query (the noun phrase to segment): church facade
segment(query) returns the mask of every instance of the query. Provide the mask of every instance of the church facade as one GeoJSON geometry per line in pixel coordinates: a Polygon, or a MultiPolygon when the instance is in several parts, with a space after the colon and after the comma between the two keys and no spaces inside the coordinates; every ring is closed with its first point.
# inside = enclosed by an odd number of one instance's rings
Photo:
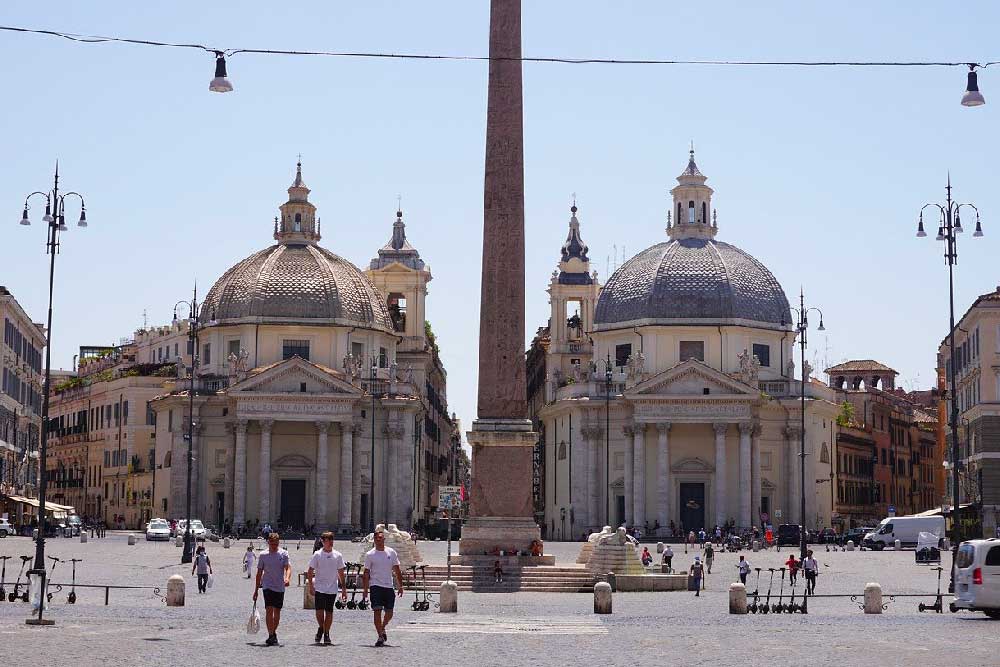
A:
{"type": "MultiPolygon", "coordinates": [[[[432,517],[427,503],[449,472],[437,463],[448,460],[454,422],[447,414],[445,375],[423,311],[431,272],[406,238],[402,212],[397,212],[391,238],[365,271],[319,245],[322,227],[299,167],[273,225],[274,244],[237,263],[220,277],[199,307],[198,376],[194,398],[192,515],[218,526],[256,524],[296,528],[312,527],[354,532],[386,520],[407,529],[432,517]],[[431,461],[430,476],[421,463],[431,461]]],[[[167,517],[180,518],[185,515],[187,436],[189,429],[190,381],[181,372],[169,391],[151,403],[156,415],[159,505],[167,517]]],[[[181,370],[191,357],[178,359],[181,370]]]]}
{"type": "Polygon", "coordinates": [[[552,315],[529,351],[529,403],[540,437],[536,459],[536,515],[550,539],[572,539],[604,525],[629,525],[657,535],[727,525],[743,528],[765,524],[804,523],[809,528],[831,525],[832,450],[838,413],[834,393],[824,384],[807,378],[805,409],[805,515],[800,511],[802,411],[793,358],[795,338],[791,309],[781,285],[760,262],[738,248],[716,239],[719,231],[710,189],[692,154],[677,182],[664,240],[633,256],[602,285],[590,264],[574,206],[560,262],[548,285],[552,315]]]}

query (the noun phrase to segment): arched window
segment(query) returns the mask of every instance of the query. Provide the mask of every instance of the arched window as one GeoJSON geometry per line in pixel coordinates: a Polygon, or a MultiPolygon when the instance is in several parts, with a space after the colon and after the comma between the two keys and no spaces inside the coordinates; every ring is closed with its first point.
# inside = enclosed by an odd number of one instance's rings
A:
{"type": "Polygon", "coordinates": [[[395,331],[401,332],[405,331],[406,325],[406,316],[407,304],[405,296],[399,293],[393,293],[388,296],[387,305],[393,325],[395,331]]]}
{"type": "Polygon", "coordinates": [[[294,217],[294,231],[301,231],[301,213],[296,213],[294,217]]]}
{"type": "Polygon", "coordinates": [[[707,207],[706,202],[702,202],[701,219],[702,224],[708,224],[707,207]]]}
{"type": "Polygon", "coordinates": [[[829,450],[827,444],[823,443],[821,448],[820,457],[820,463],[830,464],[830,459],[829,450]]]}
{"type": "Polygon", "coordinates": [[[680,202],[678,202],[677,205],[676,223],[678,223],[679,224],[682,220],[682,207],[680,202]]]}
{"type": "Polygon", "coordinates": [[[695,206],[694,201],[689,201],[688,210],[688,223],[695,223],[695,206]]]}

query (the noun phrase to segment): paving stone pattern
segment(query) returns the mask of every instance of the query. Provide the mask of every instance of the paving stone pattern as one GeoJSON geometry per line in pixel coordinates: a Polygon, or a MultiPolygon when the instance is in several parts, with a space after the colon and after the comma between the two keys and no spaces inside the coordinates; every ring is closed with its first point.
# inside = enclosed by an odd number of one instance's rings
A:
{"type": "MultiPolygon", "coordinates": [[[[302,610],[302,589],[292,586],[287,595],[278,649],[247,645],[266,637],[245,635],[252,583],[240,575],[244,541],[225,551],[219,543],[207,543],[216,574],[214,585],[205,596],[197,594],[190,568],[179,565],[180,550],[171,543],[140,543],[129,548],[125,533],[110,533],[108,538],[81,544],[75,539],[50,539],[46,553],[63,558],[84,558],[77,575],[80,582],[165,586],[168,576],[181,572],[187,581],[187,606],[171,609],[148,591],[111,591],[111,606],[103,607],[103,591],[79,589],[77,605],[66,605],[67,589],[56,595],[48,615],[58,623],[50,629],[24,626],[28,608],[24,603],[0,603],[0,638],[8,665],[119,665],[234,664],[302,664],[319,659],[345,664],[392,663],[447,665],[593,665],[650,665],[674,662],[686,665],[931,665],[947,660],[951,665],[997,665],[1000,660],[1000,624],[977,614],[919,614],[916,598],[898,598],[882,616],[866,616],[847,598],[812,600],[809,615],[728,616],[728,585],[736,579],[737,554],[718,553],[706,589],[698,599],[688,592],[615,594],[613,615],[595,617],[590,594],[502,593],[461,593],[457,615],[410,611],[413,594],[407,593],[390,628],[389,647],[376,650],[370,612],[336,611],[333,648],[313,647],[314,612],[302,610]]],[[[817,550],[821,571],[817,593],[862,593],[865,582],[879,581],[887,593],[934,591],[934,571],[913,564],[913,551],[832,553],[817,550]]],[[[0,555],[32,554],[34,545],[25,537],[0,539],[0,555]]],[[[788,557],[788,550],[746,554],[754,567],[776,567],[788,557]]],[[[572,565],[581,543],[546,543],[560,565],[572,565]]],[[[312,542],[287,543],[295,572],[305,568],[312,542]]],[[[429,564],[444,565],[445,543],[421,543],[420,548],[429,564]]],[[[694,557],[675,544],[675,567],[687,568],[694,557]]],[[[57,565],[55,580],[69,581],[69,564],[57,565]]],[[[7,591],[18,570],[10,560],[7,569],[7,591]]],[[[351,558],[358,545],[337,544],[351,558]]]]}

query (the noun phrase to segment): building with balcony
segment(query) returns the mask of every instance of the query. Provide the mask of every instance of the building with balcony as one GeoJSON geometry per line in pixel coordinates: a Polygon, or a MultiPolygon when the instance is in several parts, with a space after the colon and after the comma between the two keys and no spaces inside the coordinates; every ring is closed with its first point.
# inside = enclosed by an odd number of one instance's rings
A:
{"type": "MultiPolygon", "coordinates": [[[[4,325],[3,343],[0,347],[0,371],[2,378],[0,389],[0,493],[9,496],[33,498],[37,496],[38,470],[38,447],[40,442],[43,378],[43,352],[45,345],[45,330],[43,325],[34,323],[7,288],[0,285],[0,317],[4,325]]],[[[16,522],[21,518],[12,516],[12,521],[16,522]]],[[[7,512],[13,512],[14,508],[8,507],[7,512]]]]}
{"type": "MultiPolygon", "coordinates": [[[[951,415],[951,401],[956,401],[959,415],[959,493],[961,506],[969,505],[971,509],[960,515],[965,537],[994,537],[1000,535],[1000,421],[1000,286],[995,291],[979,296],[958,322],[954,331],[956,351],[955,358],[951,358],[949,341],[946,336],[939,346],[938,358],[949,392],[953,373],[956,381],[956,395],[947,395],[946,415],[951,415]]],[[[946,431],[947,444],[946,459],[947,503],[952,504],[952,455],[950,426],[946,431]]]]}
{"type": "MultiPolygon", "coordinates": [[[[233,265],[212,286],[198,312],[197,375],[192,388],[190,358],[184,358],[179,378],[151,405],[156,415],[157,508],[167,517],[182,518],[186,511],[188,433],[192,433],[192,514],[210,524],[330,528],[352,533],[384,520],[407,528],[428,517],[436,503],[436,488],[446,471],[453,425],[447,410],[445,372],[423,310],[431,271],[407,239],[401,211],[397,213],[390,240],[365,271],[321,246],[321,225],[299,166],[273,226],[274,244],[233,265]]],[[[184,357],[180,330],[145,342],[152,354],[184,357]]]]}
{"type": "Polygon", "coordinates": [[[528,353],[529,402],[540,439],[541,522],[549,539],[573,539],[604,524],[638,526],[655,535],[725,525],[746,529],[763,523],[803,523],[811,528],[830,524],[832,504],[831,452],[837,409],[832,390],[818,381],[805,382],[805,515],[801,511],[800,441],[802,432],[801,381],[794,378],[793,346],[795,338],[788,301],[779,283],[762,263],[733,245],[715,239],[720,231],[711,201],[712,193],[692,154],[677,182],[664,240],[624,262],[602,287],[591,267],[574,205],[558,268],[549,282],[551,317],[528,353]]]}

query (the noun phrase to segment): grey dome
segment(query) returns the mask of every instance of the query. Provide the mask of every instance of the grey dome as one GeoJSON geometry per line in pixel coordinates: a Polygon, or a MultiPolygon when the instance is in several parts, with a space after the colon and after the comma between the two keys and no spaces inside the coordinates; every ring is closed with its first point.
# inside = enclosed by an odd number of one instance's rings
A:
{"type": "Polygon", "coordinates": [[[729,244],[705,238],[683,238],[655,245],[641,252],[620,267],[610,278],[602,291],[596,308],[595,323],[599,329],[611,329],[626,324],[700,324],[743,323],[779,329],[787,328],[791,320],[788,300],[780,285],[768,269],[752,256],[729,244]]]}
{"type": "Polygon", "coordinates": [[[318,246],[309,244],[277,244],[251,255],[228,270],[212,287],[202,305],[201,314],[202,321],[216,320],[220,322],[248,319],[255,322],[300,322],[338,324],[392,331],[392,326],[387,308],[378,290],[364,274],[350,262],[318,246]]]}

